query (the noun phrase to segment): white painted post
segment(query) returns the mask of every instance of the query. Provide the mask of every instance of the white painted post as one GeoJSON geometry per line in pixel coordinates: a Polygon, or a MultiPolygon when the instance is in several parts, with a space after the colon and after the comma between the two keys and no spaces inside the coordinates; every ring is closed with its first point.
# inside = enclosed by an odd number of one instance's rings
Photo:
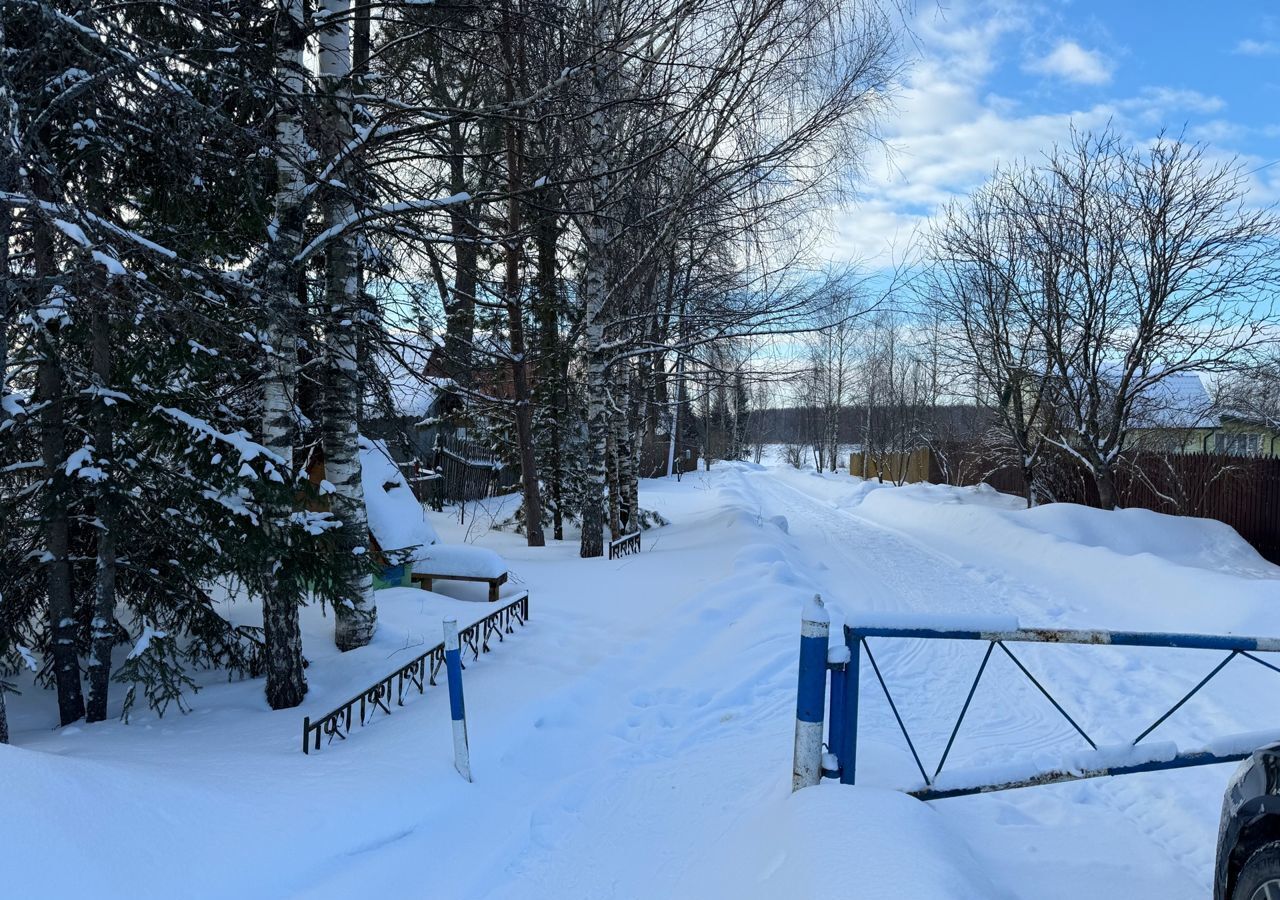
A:
{"type": "Polygon", "coordinates": [[[445,658],[452,724],[455,764],[455,768],[468,782],[472,782],[461,673],[462,673],[460,643],[456,619],[450,618],[443,621],[445,658]]]}
{"type": "Polygon", "coordinates": [[[816,595],[805,606],[802,615],[801,651],[800,649],[793,773],[793,791],[820,783],[822,775],[823,716],[826,691],[826,676],[830,619],[820,596],[816,595]]]}

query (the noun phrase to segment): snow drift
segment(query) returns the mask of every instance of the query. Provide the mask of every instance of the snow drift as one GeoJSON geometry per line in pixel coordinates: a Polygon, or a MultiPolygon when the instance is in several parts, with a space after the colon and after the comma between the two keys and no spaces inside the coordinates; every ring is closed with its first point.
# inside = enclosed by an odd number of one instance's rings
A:
{"type": "Polygon", "coordinates": [[[370,530],[382,550],[391,557],[408,561],[414,573],[486,578],[497,578],[508,570],[503,558],[489,549],[465,545],[443,545],[421,506],[382,441],[372,441],[361,438],[360,449],[363,488],[370,530]]]}

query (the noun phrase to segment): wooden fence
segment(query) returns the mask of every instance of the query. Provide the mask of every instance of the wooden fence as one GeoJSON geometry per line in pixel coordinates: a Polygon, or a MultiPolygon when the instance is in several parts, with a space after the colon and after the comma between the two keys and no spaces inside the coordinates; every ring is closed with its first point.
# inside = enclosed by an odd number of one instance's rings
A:
{"type": "Polygon", "coordinates": [[[932,480],[930,476],[933,456],[932,450],[925,448],[921,448],[907,453],[867,454],[855,452],[850,454],[849,467],[850,474],[867,478],[876,478],[897,483],[915,483],[932,480]]]}
{"type": "Polygon", "coordinates": [[[482,499],[512,490],[519,481],[518,467],[504,465],[492,451],[464,441],[438,438],[429,461],[415,459],[401,466],[417,498],[438,510],[446,503],[456,503],[482,499]]]}
{"type": "MultiPolygon", "coordinates": [[[[1247,457],[1213,453],[1172,454],[1133,452],[1124,454],[1116,475],[1117,502],[1123,508],[1142,508],[1164,513],[1210,518],[1229,524],[1265,558],[1280,564],[1280,458],[1247,457]]],[[[885,471],[884,479],[905,483],[925,482],[960,485],[985,483],[1002,492],[1025,497],[1026,484],[1021,468],[980,447],[952,446],[888,455],[879,460],[885,471]]],[[[1042,500],[1099,506],[1096,484],[1080,463],[1066,454],[1052,454],[1036,469],[1042,500]]],[[[863,475],[861,454],[851,454],[850,474],[863,475]]],[[[868,462],[869,477],[879,477],[875,462],[868,462]]]]}

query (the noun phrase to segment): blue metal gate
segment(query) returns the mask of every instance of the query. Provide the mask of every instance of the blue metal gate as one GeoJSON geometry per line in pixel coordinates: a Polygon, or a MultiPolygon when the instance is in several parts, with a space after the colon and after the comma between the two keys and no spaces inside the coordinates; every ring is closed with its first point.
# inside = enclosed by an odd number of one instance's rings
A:
{"type": "MultiPolygon", "coordinates": [[[[1238,656],[1279,673],[1280,669],[1257,654],[1280,652],[1280,639],[1236,636],[1091,630],[1030,629],[1015,627],[1007,629],[948,627],[884,627],[844,626],[844,645],[828,649],[825,668],[801,661],[800,695],[812,698],[815,687],[820,697],[830,672],[827,740],[821,775],[854,785],[857,765],[860,672],[864,655],[881,689],[924,783],[907,793],[928,800],[1091,778],[1216,764],[1244,760],[1258,747],[1280,739],[1280,728],[1273,733],[1253,733],[1220,738],[1203,747],[1184,752],[1171,744],[1141,743],[1238,656]],[[1123,748],[1101,748],[1008,646],[1021,643],[1090,645],[1217,650],[1226,654],[1188,691],[1123,748]],[[1052,769],[975,773],[970,777],[955,772],[940,780],[944,767],[991,657],[997,650],[1007,656],[1090,748],[1066,765],[1052,769]],[[931,775],[925,767],[870,646],[869,638],[980,641],[988,644],[943,752],[931,775]]],[[[805,751],[797,740],[797,773],[805,768],[799,760],[805,751]]]]}

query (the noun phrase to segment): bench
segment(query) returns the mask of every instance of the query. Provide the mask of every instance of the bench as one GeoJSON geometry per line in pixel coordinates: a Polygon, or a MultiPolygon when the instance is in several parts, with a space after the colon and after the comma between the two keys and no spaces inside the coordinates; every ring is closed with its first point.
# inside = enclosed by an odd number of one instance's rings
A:
{"type": "Polygon", "coordinates": [[[419,585],[422,589],[430,591],[434,580],[444,580],[487,583],[489,587],[488,598],[489,602],[496,602],[499,598],[499,589],[501,585],[507,582],[508,576],[505,572],[495,577],[470,576],[449,574],[436,574],[424,573],[415,571],[410,576],[413,583],[419,585]]]}

